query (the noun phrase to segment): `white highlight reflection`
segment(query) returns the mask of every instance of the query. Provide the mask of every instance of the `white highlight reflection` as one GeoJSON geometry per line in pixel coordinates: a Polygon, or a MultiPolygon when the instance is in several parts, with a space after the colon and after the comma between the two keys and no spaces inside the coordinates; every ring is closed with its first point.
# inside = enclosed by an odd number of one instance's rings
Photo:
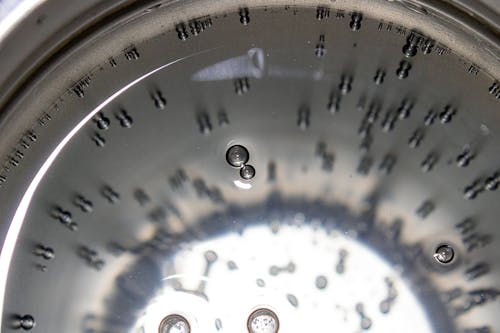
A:
{"type": "Polygon", "coordinates": [[[246,183],[239,180],[238,180],[233,181],[233,182],[235,186],[241,189],[248,190],[252,188],[252,185],[250,183],[246,183]]]}
{"type": "MultiPolygon", "coordinates": [[[[164,69],[174,64],[197,55],[214,50],[215,48],[198,52],[182,58],[180,58],[161,66],[138,78],[128,84],[107,98],[79,122],[61,141],[52,152],[36,174],[22,198],[11,222],[0,255],[0,314],[3,313],[4,298],[9,269],[17,240],[26,214],[35,192],[46,173],[60,153],[67,144],[90,119],[120,95],[143,80],[164,69]]],[[[3,316],[0,316],[0,327],[2,327],[2,320],[3,316]]]]}
{"type": "Polygon", "coordinates": [[[221,333],[247,332],[246,326],[249,315],[258,308],[270,308],[280,320],[280,332],[296,333],[307,332],[362,332],[360,315],[357,310],[358,304],[362,304],[364,314],[371,320],[370,333],[396,332],[415,333],[429,333],[433,332],[423,306],[412,291],[411,287],[398,270],[365,245],[338,232],[329,233],[325,230],[308,225],[290,225],[291,221],[284,221],[275,235],[267,225],[248,226],[241,235],[237,233],[224,234],[214,238],[185,244],[179,251],[165,259],[163,270],[168,277],[163,279],[163,285],[130,332],[156,333],[161,319],[170,314],[181,314],[192,324],[192,332],[221,333]],[[390,279],[393,287],[389,313],[382,313],[380,303],[387,299],[389,290],[385,279],[390,279]],[[336,271],[340,251],[346,251],[345,268],[341,274],[336,271]],[[208,251],[214,251],[218,256],[208,270],[204,254],[208,251]],[[321,290],[315,283],[318,276],[324,276],[328,283],[321,290]],[[291,293],[297,300],[295,307],[287,297],[291,293]],[[278,268],[277,274],[270,273],[273,266],[278,268]],[[291,262],[294,266],[293,270],[286,269],[291,262]],[[233,268],[229,267],[228,262],[233,262],[233,268]],[[208,272],[206,277],[199,272],[208,272]],[[216,331],[216,321],[220,324],[216,331]]]}
{"type": "Polygon", "coordinates": [[[264,53],[262,49],[258,48],[251,48],[246,54],[221,61],[204,68],[192,75],[192,80],[197,81],[210,81],[225,80],[245,77],[262,78],[264,74],[264,68],[265,64],[264,59],[264,53]]]}

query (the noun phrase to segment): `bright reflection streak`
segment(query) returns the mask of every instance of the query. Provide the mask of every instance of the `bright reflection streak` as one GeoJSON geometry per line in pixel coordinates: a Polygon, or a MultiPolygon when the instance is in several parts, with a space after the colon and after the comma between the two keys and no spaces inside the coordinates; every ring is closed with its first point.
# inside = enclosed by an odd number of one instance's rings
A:
{"type": "Polygon", "coordinates": [[[238,180],[233,181],[233,182],[235,186],[241,189],[247,190],[252,188],[252,185],[250,183],[246,183],[239,180],[238,180]]]}
{"type": "Polygon", "coordinates": [[[0,41],[4,39],[7,34],[11,32],[11,30],[15,28],[16,25],[21,23],[21,20],[27,16],[36,8],[42,4],[46,0],[26,0],[22,1],[16,0],[4,0],[0,2],[0,41]]]}
{"type": "Polygon", "coordinates": [[[363,312],[370,321],[370,332],[379,333],[393,332],[428,333],[433,332],[423,308],[398,270],[369,248],[353,239],[346,237],[340,233],[331,235],[323,229],[316,229],[308,225],[297,226],[283,225],[275,235],[269,226],[248,226],[241,235],[233,233],[206,240],[189,243],[166,260],[164,268],[166,274],[172,274],[163,280],[163,286],[137,323],[133,332],[155,333],[164,316],[177,313],[187,318],[195,326],[191,332],[247,332],[246,326],[249,315],[257,308],[268,308],[275,312],[280,321],[280,332],[296,333],[309,332],[362,332],[360,315],[356,310],[358,304],[362,304],[363,312]],[[391,280],[393,299],[388,313],[382,313],[380,303],[388,297],[387,279],[391,280]],[[336,270],[341,250],[345,255],[345,269],[340,275],[336,270]],[[205,256],[208,250],[217,253],[217,260],[208,266],[205,256]],[[318,276],[324,277],[329,282],[321,288],[316,283],[318,276]],[[297,304],[293,305],[288,295],[295,297],[297,304]],[[273,266],[278,268],[278,273],[270,273],[273,266]],[[199,275],[207,272],[207,276],[199,275]]]}
{"type": "MultiPolygon", "coordinates": [[[[3,313],[3,306],[8,275],[9,268],[14,251],[16,242],[20,232],[26,214],[35,192],[46,173],[60,153],[67,144],[90,119],[120,95],[143,80],[160,71],[174,64],[189,58],[214,50],[216,48],[212,48],[180,58],[161,66],[138,78],[128,84],[107,98],[86,116],[65,136],[48,157],[36,174],[22,198],[11,222],[2,249],[0,256],[0,314],[3,313]]],[[[2,327],[2,316],[0,316],[0,327],[2,327]]]]}

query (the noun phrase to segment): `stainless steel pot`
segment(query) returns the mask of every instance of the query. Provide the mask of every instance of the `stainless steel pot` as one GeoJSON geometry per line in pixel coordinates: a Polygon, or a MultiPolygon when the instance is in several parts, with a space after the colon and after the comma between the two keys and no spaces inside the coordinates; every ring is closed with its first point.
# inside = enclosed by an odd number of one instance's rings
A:
{"type": "Polygon", "coordinates": [[[0,262],[1,332],[214,332],[429,332],[495,333],[500,327],[499,204],[500,162],[500,6],[498,1],[365,0],[181,1],[44,1],[0,1],[0,262]]]}

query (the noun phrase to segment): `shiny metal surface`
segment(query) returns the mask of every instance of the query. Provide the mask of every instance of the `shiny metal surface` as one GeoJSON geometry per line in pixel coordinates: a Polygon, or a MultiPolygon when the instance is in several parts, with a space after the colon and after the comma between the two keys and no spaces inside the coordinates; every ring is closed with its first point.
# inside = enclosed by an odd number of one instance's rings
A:
{"type": "Polygon", "coordinates": [[[497,263],[500,166],[499,142],[500,52],[497,11],[495,2],[439,1],[334,1],[324,5],[305,1],[248,1],[88,2],[67,6],[49,0],[27,11],[40,33],[30,44],[18,39],[34,29],[29,24],[6,27],[1,50],[7,59],[0,72],[0,157],[0,221],[3,244],[0,260],[1,331],[128,332],[293,332],[330,330],[341,332],[495,332],[499,327],[500,268],[497,263]]]}

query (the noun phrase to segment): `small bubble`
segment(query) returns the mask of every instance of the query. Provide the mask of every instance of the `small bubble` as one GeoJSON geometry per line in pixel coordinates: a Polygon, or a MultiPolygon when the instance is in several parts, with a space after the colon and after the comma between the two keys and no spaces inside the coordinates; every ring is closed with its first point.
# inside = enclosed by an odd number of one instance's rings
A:
{"type": "Polygon", "coordinates": [[[240,170],[240,177],[246,180],[252,179],[255,175],[255,170],[253,166],[249,165],[244,165],[240,170]]]}
{"type": "Polygon", "coordinates": [[[264,280],[259,278],[259,279],[256,280],[256,284],[260,287],[265,287],[265,282],[264,280]]]}
{"type": "Polygon", "coordinates": [[[372,323],[372,320],[370,318],[366,317],[364,317],[363,319],[362,317],[361,323],[361,327],[363,330],[367,330],[371,327],[372,323]]]}
{"type": "Polygon", "coordinates": [[[326,277],[322,275],[320,275],[316,277],[315,284],[317,288],[321,290],[326,288],[328,282],[326,277]]]}
{"type": "Polygon", "coordinates": [[[183,316],[176,314],[171,314],[164,318],[160,324],[159,333],[189,333],[191,330],[189,323],[183,316]]]}
{"type": "Polygon", "coordinates": [[[241,167],[245,165],[248,161],[249,159],[249,154],[248,150],[244,147],[240,145],[233,145],[227,150],[226,155],[226,159],[229,164],[234,167],[241,167]]]}
{"type": "Polygon", "coordinates": [[[217,330],[220,331],[222,328],[222,323],[221,319],[217,318],[215,321],[215,325],[217,330]]]}
{"type": "Polygon", "coordinates": [[[237,264],[233,261],[228,261],[227,264],[228,269],[231,270],[237,270],[238,268],[237,264]]]}
{"type": "Polygon", "coordinates": [[[280,268],[274,265],[272,266],[271,266],[269,270],[269,274],[273,276],[277,276],[280,272],[280,268]]]}
{"type": "Polygon", "coordinates": [[[391,305],[390,301],[386,300],[384,300],[380,302],[379,308],[381,313],[386,314],[390,311],[390,305],[391,305]]]}
{"type": "Polygon", "coordinates": [[[279,329],[279,321],[277,315],[272,311],[266,308],[260,308],[251,313],[248,319],[247,323],[247,327],[250,333],[277,333],[279,329]]]}
{"type": "Polygon", "coordinates": [[[445,264],[450,263],[453,259],[455,255],[454,250],[451,246],[444,244],[446,245],[441,245],[437,248],[435,252],[434,257],[437,261],[443,264],[445,264]]]}
{"type": "Polygon", "coordinates": [[[213,250],[207,250],[204,255],[207,262],[212,263],[216,261],[218,257],[216,253],[217,252],[211,251],[213,250]]]}
{"type": "Polygon", "coordinates": [[[298,301],[297,297],[292,294],[287,294],[287,299],[292,306],[297,307],[298,307],[298,301]]]}

